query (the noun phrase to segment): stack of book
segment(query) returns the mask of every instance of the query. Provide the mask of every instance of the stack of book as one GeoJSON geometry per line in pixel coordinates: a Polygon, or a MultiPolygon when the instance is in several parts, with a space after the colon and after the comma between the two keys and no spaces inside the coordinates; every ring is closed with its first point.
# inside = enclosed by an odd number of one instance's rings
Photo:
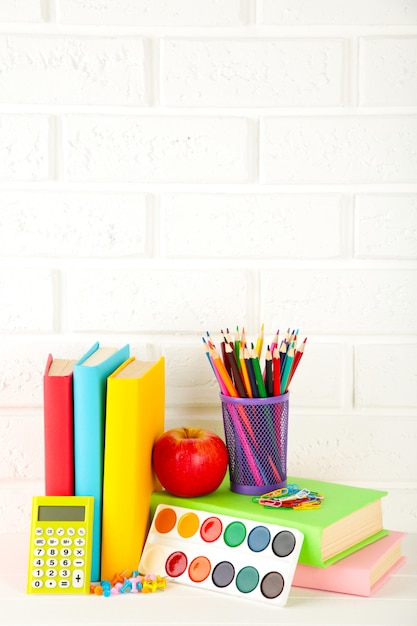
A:
{"type": "Polygon", "coordinates": [[[163,357],[155,362],[140,361],[130,355],[129,345],[119,348],[105,348],[96,343],[77,361],[48,357],[44,377],[44,425],[45,495],[63,496],[78,495],[94,496],[94,509],[91,582],[112,578],[115,573],[137,567],[150,523],[150,499],[152,492],[160,486],[152,470],[152,451],[155,441],[164,431],[165,377],[163,357]]]}
{"type": "Polygon", "coordinates": [[[243,495],[232,492],[227,477],[217,491],[207,495],[193,498],[180,498],[164,490],[155,490],[151,499],[151,516],[159,504],[174,505],[268,523],[295,528],[303,533],[304,539],[293,581],[293,586],[364,596],[371,596],[406,560],[401,554],[401,543],[404,533],[384,530],[381,498],[388,494],[384,491],[289,476],[287,481],[325,496],[319,509],[294,510],[282,507],[278,508],[262,506],[251,496],[243,495]]]}

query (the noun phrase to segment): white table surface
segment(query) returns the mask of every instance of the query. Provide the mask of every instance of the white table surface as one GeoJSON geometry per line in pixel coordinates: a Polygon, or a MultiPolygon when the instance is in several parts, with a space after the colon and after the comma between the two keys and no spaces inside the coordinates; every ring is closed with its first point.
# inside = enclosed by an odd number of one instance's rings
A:
{"type": "Polygon", "coordinates": [[[407,535],[403,541],[403,553],[407,558],[406,562],[371,598],[365,598],[292,587],[286,606],[268,606],[263,603],[227,596],[221,593],[192,588],[178,583],[169,583],[164,591],[146,594],[100,597],[89,595],[78,596],[74,595],[38,596],[26,595],[28,536],[15,535],[0,535],[0,626],[27,625],[57,626],[61,624],[83,626],[150,624],[235,625],[262,624],[336,626],[340,625],[417,626],[417,535],[407,535]]]}

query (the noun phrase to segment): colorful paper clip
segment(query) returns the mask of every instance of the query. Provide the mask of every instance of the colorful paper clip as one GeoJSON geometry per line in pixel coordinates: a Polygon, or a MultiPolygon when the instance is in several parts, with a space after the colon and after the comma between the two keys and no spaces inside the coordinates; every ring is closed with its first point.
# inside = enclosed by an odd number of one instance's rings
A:
{"type": "Polygon", "coordinates": [[[323,494],[304,488],[300,489],[299,485],[295,484],[290,484],[283,488],[266,493],[258,497],[254,497],[253,501],[263,506],[279,508],[288,508],[296,510],[315,509],[320,507],[321,503],[324,498],[323,494]]]}

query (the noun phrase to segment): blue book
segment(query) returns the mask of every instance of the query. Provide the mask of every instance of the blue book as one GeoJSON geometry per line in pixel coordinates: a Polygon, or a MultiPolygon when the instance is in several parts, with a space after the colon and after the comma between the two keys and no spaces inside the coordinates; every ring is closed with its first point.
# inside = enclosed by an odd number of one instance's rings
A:
{"type": "Polygon", "coordinates": [[[115,370],[128,358],[130,350],[128,344],[121,349],[115,348],[101,348],[97,341],[84,356],[73,366],[74,447],[75,495],[94,496],[94,507],[91,582],[100,580],[101,532],[102,514],[103,467],[106,403],[107,377],[115,370]]]}

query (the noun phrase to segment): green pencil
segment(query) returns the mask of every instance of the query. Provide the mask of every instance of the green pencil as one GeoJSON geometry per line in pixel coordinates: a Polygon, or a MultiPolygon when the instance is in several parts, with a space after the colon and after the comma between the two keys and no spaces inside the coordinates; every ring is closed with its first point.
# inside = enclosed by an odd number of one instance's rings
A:
{"type": "Polygon", "coordinates": [[[288,349],[281,378],[281,385],[280,390],[282,395],[285,391],[287,384],[288,378],[290,374],[295,351],[293,341],[288,349]]]}
{"type": "Polygon", "coordinates": [[[252,342],[251,346],[252,348],[251,353],[251,357],[257,384],[259,395],[262,398],[266,398],[267,394],[261,370],[258,356],[254,348],[252,342]]]}

